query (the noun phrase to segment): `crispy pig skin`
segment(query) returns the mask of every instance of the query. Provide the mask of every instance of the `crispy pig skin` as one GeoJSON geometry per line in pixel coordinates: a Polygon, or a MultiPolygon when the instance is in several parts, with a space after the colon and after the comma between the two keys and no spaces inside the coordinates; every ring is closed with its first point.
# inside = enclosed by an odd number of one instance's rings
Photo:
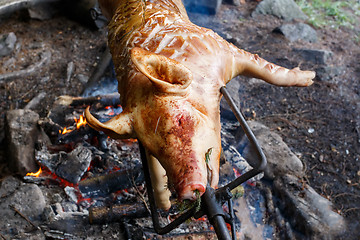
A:
{"type": "Polygon", "coordinates": [[[190,22],[183,6],[181,0],[99,0],[100,6],[105,16],[110,18],[108,39],[119,84],[119,91],[124,112],[105,123],[98,122],[86,109],[86,117],[91,127],[103,131],[113,138],[136,137],[143,143],[150,161],[155,167],[150,167],[151,174],[157,180],[152,180],[158,206],[168,210],[170,206],[167,180],[174,187],[180,199],[196,199],[196,192],[203,193],[208,183],[213,187],[217,186],[219,175],[219,161],[221,149],[219,104],[221,99],[220,88],[239,74],[260,78],[272,84],[283,86],[310,86],[316,73],[309,71],[302,71],[297,68],[290,70],[270,63],[256,55],[244,51],[227,42],[211,30],[197,26],[190,22]],[[209,162],[205,163],[205,154],[212,148],[209,162]],[[208,176],[208,169],[211,169],[211,176],[208,176]]]}

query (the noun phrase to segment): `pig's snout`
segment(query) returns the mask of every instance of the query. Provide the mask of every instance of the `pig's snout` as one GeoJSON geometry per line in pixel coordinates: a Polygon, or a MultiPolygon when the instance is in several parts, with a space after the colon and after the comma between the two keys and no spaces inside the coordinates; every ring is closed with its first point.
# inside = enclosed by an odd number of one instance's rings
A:
{"type": "Polygon", "coordinates": [[[183,180],[182,182],[178,184],[177,189],[178,196],[179,200],[190,200],[194,201],[195,200],[204,193],[206,189],[206,185],[204,183],[197,181],[190,182],[186,184],[185,184],[183,180]]]}

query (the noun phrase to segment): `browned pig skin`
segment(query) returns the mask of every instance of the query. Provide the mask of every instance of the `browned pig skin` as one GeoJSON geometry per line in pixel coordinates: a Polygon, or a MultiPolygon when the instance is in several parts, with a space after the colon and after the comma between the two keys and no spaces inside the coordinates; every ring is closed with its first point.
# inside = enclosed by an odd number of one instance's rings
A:
{"type": "Polygon", "coordinates": [[[119,92],[124,111],[106,123],[102,123],[92,116],[88,108],[85,112],[90,126],[115,138],[138,138],[144,146],[147,154],[158,207],[168,209],[171,205],[169,199],[170,194],[167,181],[174,187],[180,199],[195,199],[198,193],[204,193],[207,183],[216,188],[219,178],[219,161],[221,149],[219,104],[222,96],[219,89],[239,74],[260,78],[272,84],[283,86],[309,86],[316,74],[311,71],[301,71],[298,67],[291,70],[270,63],[256,55],[244,51],[227,42],[211,30],[194,25],[189,20],[181,0],[99,0],[104,15],[110,19],[109,28],[109,43],[119,84],[119,92]],[[211,148],[211,154],[206,162],[205,155],[211,148]]]}

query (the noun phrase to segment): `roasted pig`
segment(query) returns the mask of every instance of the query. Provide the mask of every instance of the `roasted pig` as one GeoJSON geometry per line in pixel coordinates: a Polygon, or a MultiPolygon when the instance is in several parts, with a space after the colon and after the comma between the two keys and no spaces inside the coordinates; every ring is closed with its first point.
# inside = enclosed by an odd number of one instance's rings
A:
{"type": "Polygon", "coordinates": [[[219,105],[221,97],[220,88],[228,83],[233,78],[239,74],[262,79],[269,83],[281,86],[310,86],[316,73],[309,71],[302,71],[298,68],[288,69],[270,63],[256,55],[246,52],[229,43],[211,30],[200,27],[190,22],[181,0],[98,0],[103,13],[109,20],[108,31],[108,40],[114,63],[119,85],[119,92],[124,111],[107,122],[102,123],[92,116],[88,108],[85,113],[88,123],[95,129],[104,132],[114,138],[138,138],[145,147],[158,208],[168,209],[171,205],[169,199],[170,194],[168,182],[175,190],[180,199],[194,199],[205,191],[207,184],[215,188],[219,179],[219,161],[221,149],[220,128],[220,114],[219,105]]]}

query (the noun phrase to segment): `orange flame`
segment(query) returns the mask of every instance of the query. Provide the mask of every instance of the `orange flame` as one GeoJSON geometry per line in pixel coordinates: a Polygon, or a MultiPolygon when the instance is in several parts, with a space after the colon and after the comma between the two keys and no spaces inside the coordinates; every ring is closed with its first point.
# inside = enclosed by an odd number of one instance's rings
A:
{"type": "Polygon", "coordinates": [[[68,129],[66,127],[61,131],[60,129],[59,132],[61,134],[65,134],[70,132],[74,130],[68,129]]]}
{"type": "Polygon", "coordinates": [[[112,106],[106,106],[105,109],[109,110],[107,114],[107,115],[111,116],[115,115],[115,114],[114,110],[112,106]]]}
{"type": "Polygon", "coordinates": [[[83,115],[80,115],[79,119],[74,118],[74,119],[76,123],[76,127],[78,130],[81,126],[85,126],[87,124],[86,120],[83,115]]]}
{"type": "MultiPolygon", "coordinates": [[[[80,115],[79,119],[78,119],[74,117],[74,120],[76,124],[76,129],[78,129],[82,126],[85,126],[87,124],[86,119],[83,115],[80,115]]],[[[65,134],[70,132],[74,130],[72,129],[67,129],[65,126],[64,129],[61,131],[60,129],[59,132],[61,134],[65,134]]]]}
{"type": "Polygon", "coordinates": [[[237,177],[238,177],[242,174],[235,168],[233,168],[233,170],[236,178],[237,177]]]}
{"type": "Polygon", "coordinates": [[[30,176],[39,177],[39,176],[42,172],[42,171],[41,167],[36,173],[32,173],[31,171],[31,173],[27,173],[26,176],[30,176]]]}

